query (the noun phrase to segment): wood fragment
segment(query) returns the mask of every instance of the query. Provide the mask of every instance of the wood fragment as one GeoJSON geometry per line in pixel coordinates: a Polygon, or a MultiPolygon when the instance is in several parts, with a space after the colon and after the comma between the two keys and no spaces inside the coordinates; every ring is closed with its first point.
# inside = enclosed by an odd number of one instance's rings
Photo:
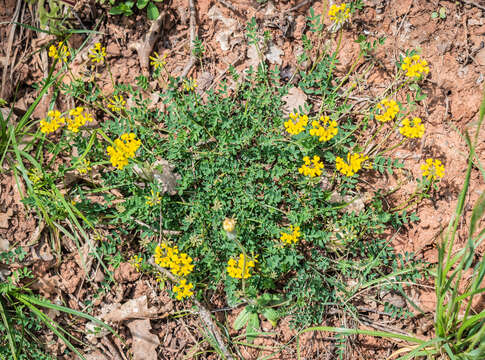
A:
{"type": "Polygon", "coordinates": [[[197,60],[194,53],[195,48],[194,44],[196,37],[196,10],[194,0],[188,0],[190,13],[189,28],[190,42],[189,46],[190,50],[190,58],[188,62],[182,72],[180,76],[181,80],[187,76],[191,69],[195,64],[197,60]]]}
{"type": "Polygon", "coordinates": [[[473,6],[484,11],[485,11],[485,5],[481,5],[469,0],[458,0],[458,1],[467,5],[473,6]]]}

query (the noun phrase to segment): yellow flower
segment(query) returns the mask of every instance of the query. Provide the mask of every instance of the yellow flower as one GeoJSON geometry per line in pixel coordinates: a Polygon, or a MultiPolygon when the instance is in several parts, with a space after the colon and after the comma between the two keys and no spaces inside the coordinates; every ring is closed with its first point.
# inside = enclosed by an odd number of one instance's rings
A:
{"type": "Polygon", "coordinates": [[[61,117],[61,113],[57,110],[52,110],[47,113],[47,118],[40,121],[40,129],[42,133],[47,134],[54,132],[65,123],[65,118],[61,117]]]}
{"type": "Polygon", "coordinates": [[[86,174],[92,169],[90,165],[90,161],[85,159],[83,159],[81,163],[81,164],[78,165],[77,168],[78,173],[82,175],[82,174],[86,174]]]}
{"type": "Polygon", "coordinates": [[[340,172],[342,174],[349,177],[355,175],[362,167],[362,163],[369,158],[368,157],[358,153],[354,154],[348,153],[347,156],[347,163],[342,158],[338,157],[336,159],[336,167],[340,172]]]}
{"type": "Polygon", "coordinates": [[[229,259],[227,269],[229,277],[240,279],[244,278],[245,280],[251,276],[250,269],[255,267],[256,260],[251,260],[246,257],[241,253],[238,261],[232,258],[229,259]]]}
{"type": "Polygon", "coordinates": [[[426,60],[421,60],[419,55],[409,56],[405,57],[401,66],[402,70],[406,71],[406,77],[418,78],[425,74],[429,74],[429,68],[428,64],[426,60]]]}
{"type": "Polygon", "coordinates": [[[236,220],[232,218],[226,218],[223,222],[223,229],[227,232],[231,233],[234,231],[236,223],[236,220]]]}
{"type": "Polygon", "coordinates": [[[108,105],[109,108],[116,112],[120,112],[125,108],[126,102],[123,97],[122,95],[114,95],[112,99],[108,100],[111,102],[108,105]]]}
{"type": "Polygon", "coordinates": [[[182,300],[183,298],[190,297],[194,294],[194,292],[190,290],[194,288],[192,283],[187,283],[187,279],[182,279],[179,284],[178,286],[174,286],[173,288],[173,292],[177,294],[176,296],[177,300],[182,300]]]}
{"type": "Polygon", "coordinates": [[[183,87],[185,91],[189,92],[190,91],[194,91],[197,87],[197,83],[195,79],[189,78],[188,79],[184,79],[183,83],[183,87]]]}
{"type": "Polygon", "coordinates": [[[308,123],[308,116],[306,115],[300,115],[299,113],[295,114],[290,112],[289,117],[290,119],[284,123],[286,130],[289,134],[296,135],[300,133],[304,130],[308,123]]]}
{"type": "Polygon", "coordinates": [[[381,122],[387,122],[392,120],[395,118],[399,111],[399,107],[396,101],[385,98],[376,106],[379,110],[379,114],[375,115],[376,120],[377,120],[381,122]]]}
{"type": "Polygon", "coordinates": [[[68,57],[70,54],[68,47],[62,42],[59,42],[57,48],[54,44],[49,47],[49,54],[48,52],[49,57],[56,59],[59,59],[64,62],[67,62],[68,57]]]}
{"type": "Polygon", "coordinates": [[[103,62],[106,56],[106,48],[101,46],[101,42],[100,44],[99,42],[94,45],[95,46],[88,51],[90,52],[89,57],[91,58],[92,62],[94,62],[98,63],[103,62]]]}
{"type": "Polygon", "coordinates": [[[427,178],[432,180],[441,179],[444,175],[444,167],[441,162],[441,161],[437,159],[433,160],[432,158],[426,160],[425,164],[421,164],[421,169],[424,173],[422,175],[427,177],[427,178]]]}
{"type": "Polygon", "coordinates": [[[68,129],[75,133],[79,132],[79,128],[85,125],[86,122],[90,122],[94,120],[92,115],[85,112],[83,107],[76,107],[76,108],[69,111],[69,115],[73,117],[74,118],[67,118],[67,123],[68,129]]]}
{"type": "Polygon", "coordinates": [[[411,121],[407,118],[406,118],[402,121],[402,125],[399,131],[404,136],[410,138],[420,138],[424,135],[425,129],[424,125],[421,123],[422,121],[420,118],[414,117],[412,121],[411,121]]]}
{"type": "Polygon", "coordinates": [[[307,176],[313,177],[320,176],[322,173],[322,169],[324,168],[324,164],[320,161],[320,157],[316,155],[315,155],[312,160],[307,156],[306,155],[303,159],[304,163],[299,169],[299,173],[304,175],[307,176]]]}
{"type": "Polygon", "coordinates": [[[328,14],[331,20],[332,21],[336,24],[341,24],[345,23],[350,16],[350,9],[347,4],[344,3],[339,6],[334,4],[330,7],[328,14]]]}
{"type": "Polygon", "coordinates": [[[150,65],[156,70],[160,68],[163,68],[166,64],[165,58],[167,57],[167,54],[164,54],[161,58],[157,52],[153,52],[155,56],[150,56],[149,59],[153,61],[150,62],[150,65]]]}
{"type": "Polygon", "coordinates": [[[298,242],[301,235],[300,230],[300,226],[297,226],[293,227],[293,225],[290,225],[290,233],[287,233],[281,232],[281,235],[280,240],[286,244],[290,246],[293,242],[295,244],[298,242]]]}
{"type": "Polygon", "coordinates": [[[133,255],[130,259],[129,263],[139,272],[140,272],[142,260],[143,260],[140,256],[136,255],[133,255]]]}
{"type": "Polygon", "coordinates": [[[145,198],[147,199],[146,204],[150,206],[153,206],[160,203],[161,199],[160,194],[159,192],[155,193],[152,189],[151,191],[151,196],[146,196],[145,198]]]}
{"type": "Polygon", "coordinates": [[[338,126],[336,120],[330,120],[328,116],[321,116],[319,121],[313,121],[312,124],[313,127],[310,131],[310,135],[319,137],[319,142],[324,142],[329,140],[333,138],[338,132],[338,126]]]}
{"type": "Polygon", "coordinates": [[[194,268],[194,264],[192,264],[193,259],[185,253],[179,253],[177,246],[171,247],[165,244],[161,244],[156,247],[154,256],[155,260],[155,263],[162,267],[167,268],[175,275],[180,276],[187,276],[192,272],[194,268]]]}
{"type": "Polygon", "coordinates": [[[114,140],[114,146],[108,146],[107,151],[108,155],[110,156],[110,160],[113,166],[121,170],[127,165],[130,158],[134,158],[135,154],[137,150],[141,145],[141,141],[136,139],[136,135],[133,133],[125,133],[118,139],[114,140]]]}

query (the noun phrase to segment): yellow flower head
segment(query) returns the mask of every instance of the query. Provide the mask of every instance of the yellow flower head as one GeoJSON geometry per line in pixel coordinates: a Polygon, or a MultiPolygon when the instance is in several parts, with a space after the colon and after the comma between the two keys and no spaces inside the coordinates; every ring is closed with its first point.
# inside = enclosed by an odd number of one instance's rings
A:
{"type": "Polygon", "coordinates": [[[227,232],[231,233],[235,230],[236,220],[232,218],[226,218],[223,222],[223,229],[227,232]]]}
{"type": "Polygon", "coordinates": [[[54,132],[65,123],[65,118],[61,117],[61,113],[57,110],[52,110],[47,113],[47,118],[41,120],[40,123],[40,129],[42,133],[47,134],[54,132]]]}
{"type": "Polygon", "coordinates": [[[395,118],[399,111],[399,107],[396,101],[385,98],[380,102],[377,106],[379,113],[375,115],[376,120],[377,120],[381,122],[387,122],[392,120],[395,118]]]}
{"type": "Polygon", "coordinates": [[[307,176],[313,177],[320,176],[322,173],[322,169],[324,168],[324,164],[320,161],[320,157],[316,155],[315,155],[312,160],[307,156],[306,155],[303,159],[304,163],[299,169],[299,173],[304,175],[307,176]]]}
{"type": "Polygon", "coordinates": [[[197,84],[196,80],[192,78],[187,78],[189,79],[184,79],[183,83],[183,87],[186,92],[194,91],[196,87],[197,89],[197,84]]]}
{"type": "Polygon", "coordinates": [[[110,160],[113,166],[121,170],[127,165],[130,158],[134,158],[135,154],[137,150],[141,145],[141,141],[136,139],[136,135],[133,133],[125,133],[118,139],[114,140],[114,146],[108,146],[107,151],[108,155],[110,156],[110,160]]]}
{"type": "Polygon", "coordinates": [[[285,122],[284,123],[285,128],[288,133],[292,135],[296,135],[300,133],[305,130],[305,128],[308,123],[308,116],[306,115],[300,115],[299,113],[293,114],[295,113],[290,113],[289,116],[289,120],[285,122]]]}
{"type": "Polygon", "coordinates": [[[342,24],[346,22],[349,19],[350,15],[350,9],[347,4],[343,3],[344,4],[338,5],[333,4],[330,8],[328,14],[331,20],[332,21],[336,24],[342,24]]]}
{"type": "Polygon", "coordinates": [[[419,55],[409,56],[405,57],[401,66],[401,69],[406,72],[405,76],[413,78],[418,78],[425,74],[429,74],[429,68],[428,64],[426,60],[421,60],[419,55]]]}
{"type": "Polygon", "coordinates": [[[429,158],[431,159],[427,159],[425,163],[421,165],[421,169],[424,173],[422,175],[426,177],[430,180],[434,180],[441,179],[444,175],[444,167],[441,162],[441,160],[429,158]]]}
{"type": "Polygon", "coordinates": [[[250,269],[255,267],[256,260],[251,260],[246,257],[242,252],[239,256],[238,262],[232,258],[229,259],[227,269],[229,276],[233,278],[242,279],[242,278],[246,279],[251,276],[250,269]]]}
{"type": "Polygon", "coordinates": [[[406,118],[402,121],[402,125],[399,130],[402,135],[409,138],[420,138],[424,135],[425,129],[424,125],[421,122],[423,121],[419,118],[415,116],[411,122],[408,118],[406,118]]]}
{"type": "Polygon", "coordinates": [[[153,206],[159,204],[161,201],[160,193],[158,192],[155,193],[152,189],[151,191],[151,196],[146,196],[145,198],[147,199],[146,204],[150,206],[153,206]]]}
{"type": "Polygon", "coordinates": [[[90,113],[85,112],[83,107],[76,107],[76,108],[69,111],[69,115],[73,118],[67,118],[67,125],[69,130],[75,133],[79,132],[79,128],[85,125],[86,122],[91,122],[93,121],[93,117],[90,113]]]}
{"type": "Polygon", "coordinates": [[[155,260],[155,263],[162,267],[167,268],[175,275],[180,276],[187,276],[192,272],[194,268],[194,264],[192,264],[193,259],[185,253],[179,253],[177,246],[171,247],[168,245],[162,243],[156,247],[154,256],[155,260]]]}
{"type": "Polygon", "coordinates": [[[321,116],[319,121],[313,121],[312,124],[313,128],[310,131],[310,135],[319,137],[319,142],[325,142],[331,139],[338,134],[338,126],[336,120],[330,120],[328,116],[321,116]]]}
{"type": "Polygon", "coordinates": [[[162,68],[166,65],[166,61],[165,60],[167,56],[167,54],[164,54],[161,58],[157,52],[154,52],[154,56],[150,56],[149,59],[153,61],[150,62],[151,67],[152,65],[154,69],[157,70],[160,68],[162,68]]]}
{"type": "Polygon", "coordinates": [[[48,52],[49,57],[56,59],[59,59],[64,62],[67,62],[68,57],[70,54],[68,47],[62,42],[59,42],[57,48],[54,44],[49,47],[49,54],[48,52]]]}
{"type": "Polygon", "coordinates": [[[122,95],[114,95],[112,99],[108,100],[111,102],[108,105],[109,108],[116,112],[120,112],[125,108],[126,102],[123,97],[122,95]]]}
{"type": "Polygon", "coordinates": [[[280,240],[286,244],[288,245],[295,244],[299,241],[299,239],[301,236],[300,230],[300,226],[297,226],[293,227],[293,225],[290,225],[289,233],[287,233],[281,232],[281,235],[280,240]]]}
{"type": "Polygon", "coordinates": [[[101,42],[100,44],[99,42],[94,45],[94,47],[89,50],[89,57],[91,58],[92,62],[94,62],[98,63],[103,62],[106,56],[106,48],[101,46],[101,42]]]}
{"type": "Polygon", "coordinates": [[[92,170],[92,167],[90,165],[90,161],[85,159],[83,159],[81,163],[77,166],[77,170],[80,175],[87,174],[88,172],[88,171],[92,170]]]}
{"type": "Polygon", "coordinates": [[[347,155],[347,161],[345,161],[339,157],[336,158],[336,169],[340,171],[340,173],[344,175],[349,177],[355,175],[362,167],[362,163],[368,159],[368,156],[363,156],[365,155],[357,153],[353,154],[349,153],[347,155]]]}
{"type": "Polygon", "coordinates": [[[178,286],[174,286],[173,288],[173,292],[177,294],[176,296],[177,300],[181,300],[184,298],[193,296],[193,291],[191,291],[194,287],[192,283],[187,283],[187,279],[182,279],[179,284],[178,286]]]}
{"type": "Polygon", "coordinates": [[[143,260],[140,256],[136,255],[133,255],[130,259],[129,263],[139,272],[140,272],[142,260],[143,260]]]}

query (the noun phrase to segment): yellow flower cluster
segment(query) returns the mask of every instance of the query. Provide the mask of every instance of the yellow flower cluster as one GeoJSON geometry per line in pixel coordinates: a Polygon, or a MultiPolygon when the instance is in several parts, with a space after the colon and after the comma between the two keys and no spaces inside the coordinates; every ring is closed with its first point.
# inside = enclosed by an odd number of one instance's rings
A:
{"type": "Polygon", "coordinates": [[[432,180],[441,179],[444,175],[444,167],[439,159],[432,160],[431,158],[426,160],[425,164],[421,164],[421,169],[424,173],[422,175],[427,177],[427,178],[432,180]]]}
{"type": "Polygon", "coordinates": [[[40,123],[40,129],[42,133],[47,134],[54,132],[60,127],[65,124],[66,120],[65,118],[61,116],[61,113],[57,110],[52,110],[47,113],[47,118],[41,120],[40,123]]]}
{"type": "Polygon", "coordinates": [[[78,165],[77,168],[78,173],[82,175],[85,174],[86,174],[92,169],[90,165],[90,161],[85,159],[83,159],[81,163],[81,164],[78,165]]]}
{"type": "Polygon", "coordinates": [[[320,161],[320,157],[316,155],[315,155],[312,160],[307,156],[303,157],[304,164],[298,169],[299,173],[304,175],[307,176],[313,177],[320,176],[322,173],[322,169],[324,168],[324,164],[320,161]]]}
{"type": "Polygon", "coordinates": [[[188,79],[184,79],[183,83],[183,87],[185,91],[189,92],[190,91],[194,91],[197,87],[197,83],[195,79],[189,78],[188,79]]]}
{"type": "Polygon", "coordinates": [[[424,124],[423,126],[422,121],[420,118],[414,117],[412,121],[411,121],[407,118],[406,118],[402,121],[402,125],[399,130],[402,135],[409,138],[420,138],[424,135],[425,129],[424,124]]]}
{"type": "Polygon", "coordinates": [[[420,77],[424,74],[429,74],[429,68],[428,64],[426,60],[421,60],[419,55],[409,56],[405,57],[401,66],[402,70],[406,71],[406,77],[420,77]]]}
{"type": "Polygon", "coordinates": [[[181,280],[178,286],[173,286],[173,291],[177,294],[176,296],[177,300],[181,300],[186,297],[191,297],[194,293],[190,290],[194,288],[192,283],[187,283],[187,279],[181,279],[181,280]]]}
{"type": "Polygon", "coordinates": [[[347,155],[347,163],[342,158],[338,157],[336,159],[336,168],[344,175],[350,177],[357,173],[362,167],[363,162],[368,159],[368,156],[363,156],[365,155],[357,153],[353,154],[349,153],[347,155]]]}
{"type": "Polygon", "coordinates": [[[230,277],[240,279],[244,278],[245,280],[251,276],[250,269],[255,267],[256,260],[251,260],[246,257],[242,252],[239,256],[239,260],[237,262],[234,258],[230,258],[228,262],[227,270],[230,277]]]}
{"type": "Polygon", "coordinates": [[[297,226],[293,227],[293,225],[290,225],[290,232],[288,233],[281,232],[281,235],[280,240],[288,245],[295,244],[298,242],[300,237],[301,237],[300,226],[297,226]]]}
{"type": "Polygon", "coordinates": [[[185,253],[179,253],[177,246],[171,247],[167,245],[162,243],[156,247],[154,257],[157,264],[162,267],[167,268],[176,276],[186,276],[190,274],[193,270],[194,266],[192,263],[192,258],[185,253]]]}
{"type": "Polygon", "coordinates": [[[300,115],[299,113],[293,114],[295,113],[290,113],[289,116],[289,120],[285,122],[283,122],[287,132],[292,135],[296,135],[304,131],[308,123],[308,116],[306,115],[300,115]]]}
{"type": "Polygon", "coordinates": [[[125,133],[118,139],[114,140],[114,146],[108,146],[107,151],[108,155],[110,156],[110,160],[113,166],[121,170],[128,164],[128,159],[133,158],[137,150],[141,146],[141,141],[136,139],[136,135],[133,133],[125,133]]]}
{"type": "Polygon", "coordinates": [[[70,54],[68,47],[62,42],[59,42],[57,48],[54,44],[49,47],[49,54],[48,52],[49,57],[56,59],[59,59],[65,62],[67,62],[68,57],[70,54]]]}
{"type": "Polygon", "coordinates": [[[69,115],[73,117],[74,118],[69,118],[67,119],[67,123],[68,129],[75,133],[77,133],[78,132],[80,127],[85,125],[86,122],[90,122],[94,120],[92,115],[85,112],[83,107],[76,107],[76,108],[69,111],[69,115]]]}
{"type": "Polygon", "coordinates": [[[100,44],[99,42],[94,45],[95,46],[88,51],[90,52],[89,57],[91,58],[92,62],[94,62],[98,63],[103,62],[106,56],[106,48],[101,46],[101,42],[100,44]]]}
{"type": "Polygon", "coordinates": [[[139,256],[137,255],[133,255],[130,259],[129,263],[139,272],[140,272],[141,268],[141,264],[143,259],[139,256]]]}
{"type": "Polygon", "coordinates": [[[109,108],[116,112],[120,112],[125,108],[126,102],[123,97],[122,95],[114,95],[112,99],[108,100],[111,102],[108,105],[109,108]]]}
{"type": "Polygon", "coordinates": [[[155,70],[162,68],[166,65],[166,61],[165,60],[167,56],[167,54],[164,54],[161,58],[157,52],[154,52],[154,57],[150,56],[149,59],[153,61],[150,62],[151,67],[152,65],[155,70]]]}
{"type": "Polygon", "coordinates": [[[161,201],[160,193],[158,192],[155,193],[152,189],[151,191],[151,196],[146,196],[145,198],[147,199],[146,204],[150,206],[153,206],[159,204],[161,201]]]}
{"type": "Polygon", "coordinates": [[[333,138],[338,132],[338,128],[336,120],[330,120],[328,116],[321,116],[319,121],[313,121],[312,124],[313,127],[310,131],[310,135],[319,137],[319,141],[324,142],[329,140],[333,138]]]}
{"type": "Polygon", "coordinates": [[[385,98],[376,106],[379,110],[379,114],[375,115],[376,120],[377,120],[381,122],[387,122],[393,120],[396,116],[399,111],[399,107],[396,101],[385,98]]]}
{"type": "Polygon", "coordinates": [[[347,20],[350,16],[350,9],[347,4],[343,3],[344,4],[338,5],[333,4],[330,8],[328,14],[331,20],[332,21],[336,24],[341,24],[347,21],[347,20]]]}

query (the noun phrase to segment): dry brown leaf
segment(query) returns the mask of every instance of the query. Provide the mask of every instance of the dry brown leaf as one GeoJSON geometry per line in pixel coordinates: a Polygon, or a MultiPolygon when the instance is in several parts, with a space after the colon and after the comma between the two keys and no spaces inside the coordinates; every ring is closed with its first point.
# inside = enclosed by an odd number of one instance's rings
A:
{"type": "Polygon", "coordinates": [[[146,319],[142,320],[136,320],[130,321],[127,325],[132,335],[133,339],[133,344],[132,348],[133,354],[133,360],[157,360],[157,355],[156,348],[160,345],[160,341],[157,335],[150,333],[151,328],[150,321],[151,320],[146,319]]]}
{"type": "Polygon", "coordinates": [[[106,314],[100,317],[106,321],[121,321],[129,319],[140,319],[153,317],[158,314],[158,309],[154,307],[148,308],[147,298],[146,294],[136,299],[132,299],[123,304],[111,304],[102,309],[102,313],[106,314]]]}
{"type": "Polygon", "coordinates": [[[283,109],[286,114],[290,113],[291,112],[298,112],[300,105],[303,109],[308,96],[300,89],[296,87],[294,87],[289,90],[287,95],[284,96],[282,100],[287,103],[286,104],[283,109]]]}

